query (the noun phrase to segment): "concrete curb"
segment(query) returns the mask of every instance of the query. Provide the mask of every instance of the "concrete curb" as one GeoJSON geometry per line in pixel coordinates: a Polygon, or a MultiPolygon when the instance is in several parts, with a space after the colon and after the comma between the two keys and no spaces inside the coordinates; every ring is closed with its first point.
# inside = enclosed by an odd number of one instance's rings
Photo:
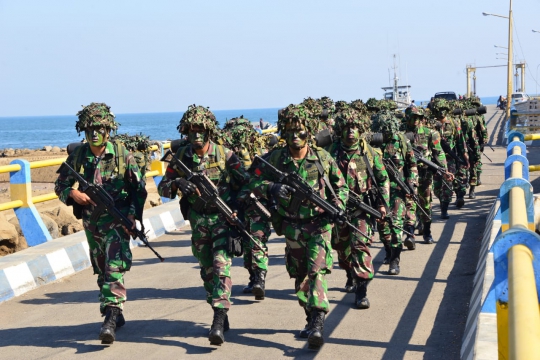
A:
{"type": "MultiPolygon", "coordinates": [[[[90,267],[89,249],[84,230],[74,234],[53,240],[0,258],[0,303],[43,285],[57,280],[90,267]]],[[[143,221],[148,239],[152,240],[170,231],[189,225],[189,221],[184,220],[176,200],[144,211],[143,221]]],[[[131,239],[131,248],[143,245],[141,241],[131,239]]]]}
{"type": "Polygon", "coordinates": [[[482,241],[476,273],[473,282],[473,291],[469,305],[469,312],[462,342],[461,355],[461,359],[468,360],[474,359],[479,360],[498,359],[497,324],[495,305],[496,300],[492,287],[494,279],[494,267],[493,254],[491,250],[492,245],[501,230],[500,198],[496,200],[491,209],[487,219],[482,241]]]}

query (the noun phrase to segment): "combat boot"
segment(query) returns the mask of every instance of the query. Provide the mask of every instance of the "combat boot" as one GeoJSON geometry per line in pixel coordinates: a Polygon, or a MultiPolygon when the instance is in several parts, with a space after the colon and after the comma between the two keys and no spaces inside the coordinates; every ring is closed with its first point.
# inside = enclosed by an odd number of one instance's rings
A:
{"type": "Polygon", "coordinates": [[[254,271],[254,280],[252,289],[252,293],[255,295],[255,299],[258,300],[264,300],[265,296],[265,280],[267,271],[265,270],[257,269],[255,270],[254,271]]]}
{"type": "Polygon", "coordinates": [[[369,280],[361,279],[357,279],[356,281],[355,304],[358,309],[367,309],[370,307],[370,303],[367,297],[367,289],[369,282],[369,280]]]}
{"type": "Polygon", "coordinates": [[[102,342],[102,344],[112,344],[115,340],[115,331],[117,327],[117,323],[119,315],[121,315],[122,311],[121,309],[117,307],[107,306],[105,310],[105,319],[103,323],[100,331],[99,338],[102,342]]]}
{"type": "Polygon", "coordinates": [[[355,287],[353,279],[353,274],[352,270],[346,270],[347,282],[346,280],[345,291],[347,293],[351,293],[355,292],[355,287]]]}
{"type": "Polygon", "coordinates": [[[414,235],[407,235],[405,241],[404,239],[404,243],[408,250],[415,250],[416,247],[415,242],[414,232],[415,230],[414,225],[405,225],[404,227],[406,231],[407,231],[414,235]]]}
{"type": "Polygon", "coordinates": [[[317,309],[313,309],[311,312],[311,330],[308,336],[308,349],[314,349],[318,350],[324,344],[323,331],[324,325],[325,315],[324,311],[317,309]]]}
{"type": "Polygon", "coordinates": [[[309,334],[311,330],[311,314],[305,307],[304,309],[306,316],[306,324],[304,328],[299,333],[299,337],[302,338],[308,338],[309,334]]]}
{"type": "Polygon", "coordinates": [[[480,173],[477,177],[477,186],[483,185],[482,184],[482,183],[480,179],[480,173]]]}
{"type": "Polygon", "coordinates": [[[254,271],[250,268],[248,271],[250,276],[249,277],[249,283],[243,289],[243,293],[252,293],[253,284],[254,280],[254,271]]]}
{"type": "Polygon", "coordinates": [[[475,186],[473,185],[470,186],[469,195],[469,199],[475,199],[476,197],[475,190],[475,186]]]}
{"type": "Polygon", "coordinates": [[[423,235],[424,243],[427,244],[433,244],[434,242],[434,241],[431,234],[431,222],[427,222],[425,223],[424,224],[424,231],[423,235]]]}
{"type": "Polygon", "coordinates": [[[391,250],[391,255],[390,264],[389,268],[388,275],[399,275],[400,271],[399,262],[400,264],[400,254],[403,248],[399,247],[392,247],[391,250]]]}
{"type": "Polygon", "coordinates": [[[465,203],[464,197],[465,193],[460,191],[461,192],[456,193],[457,198],[456,203],[456,207],[459,209],[463,207],[465,203]]]}
{"type": "Polygon", "coordinates": [[[383,265],[386,265],[390,263],[391,252],[390,243],[388,240],[382,240],[384,247],[385,253],[385,257],[383,261],[383,265]]]}
{"type": "Polygon", "coordinates": [[[227,318],[227,313],[228,309],[218,308],[213,307],[214,315],[213,322],[209,334],[209,340],[212,345],[221,345],[224,341],[224,333],[225,329],[224,328],[225,322],[227,318]]]}
{"type": "Polygon", "coordinates": [[[449,219],[448,210],[449,202],[442,202],[440,203],[441,209],[441,213],[440,218],[443,219],[449,219]]]}

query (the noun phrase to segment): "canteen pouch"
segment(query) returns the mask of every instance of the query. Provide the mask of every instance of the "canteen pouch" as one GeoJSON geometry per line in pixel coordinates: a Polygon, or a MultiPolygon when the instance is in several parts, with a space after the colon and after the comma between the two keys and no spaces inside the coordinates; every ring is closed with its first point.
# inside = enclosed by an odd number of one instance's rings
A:
{"type": "Polygon", "coordinates": [[[77,203],[71,197],[67,199],[66,204],[68,206],[72,206],[73,214],[78,220],[82,219],[82,214],[84,207],[84,206],[77,203]]]}
{"type": "Polygon", "coordinates": [[[271,222],[274,229],[275,233],[279,236],[283,235],[282,227],[283,221],[283,216],[282,216],[277,212],[279,211],[274,211],[272,214],[271,218],[271,222]]]}
{"type": "Polygon", "coordinates": [[[238,232],[236,228],[232,227],[231,227],[228,234],[227,246],[227,250],[230,255],[233,256],[239,257],[243,255],[243,248],[242,235],[238,232]]]}

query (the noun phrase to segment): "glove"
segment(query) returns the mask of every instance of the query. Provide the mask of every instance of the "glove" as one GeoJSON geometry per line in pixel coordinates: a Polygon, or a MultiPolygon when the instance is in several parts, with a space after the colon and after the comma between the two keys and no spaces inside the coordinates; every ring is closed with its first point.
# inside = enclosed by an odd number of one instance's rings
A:
{"type": "Polygon", "coordinates": [[[196,192],[196,185],[189,181],[184,178],[177,178],[175,181],[176,186],[179,188],[182,193],[183,196],[189,196],[196,192]]]}
{"type": "Polygon", "coordinates": [[[334,217],[333,221],[340,226],[343,226],[345,223],[344,218],[345,220],[345,213],[341,210],[339,210],[334,216],[334,217]]]}
{"type": "Polygon", "coordinates": [[[288,194],[294,193],[295,189],[285,184],[281,183],[274,183],[269,187],[269,191],[270,195],[284,199],[285,199],[290,195],[288,194]]]}

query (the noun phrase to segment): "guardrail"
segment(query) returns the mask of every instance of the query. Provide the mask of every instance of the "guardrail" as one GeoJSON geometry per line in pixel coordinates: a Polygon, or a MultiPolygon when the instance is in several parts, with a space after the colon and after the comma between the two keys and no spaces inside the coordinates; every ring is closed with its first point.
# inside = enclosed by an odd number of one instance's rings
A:
{"type": "MultiPolygon", "coordinates": [[[[32,162],[22,159],[15,159],[8,165],[0,166],[0,173],[10,173],[10,193],[11,201],[0,204],[0,211],[13,209],[18,220],[22,231],[26,239],[28,246],[34,246],[52,240],[52,238],[36,209],[34,204],[59,198],[53,193],[36,196],[32,196],[31,177],[31,169],[62,165],[67,157],[60,158],[32,162]]],[[[170,143],[165,143],[160,147],[154,145],[149,148],[150,151],[161,151],[161,157],[152,161],[149,171],[145,173],[146,178],[152,177],[157,185],[161,181],[166,169],[165,163],[159,161],[163,155],[163,149],[170,148],[170,143]]],[[[169,199],[161,198],[163,202],[171,201],[169,199]]]]}
{"type": "Polygon", "coordinates": [[[505,180],[500,189],[501,217],[501,232],[495,240],[492,249],[494,254],[495,272],[494,288],[496,297],[497,329],[499,359],[540,359],[540,312],[539,308],[540,264],[540,236],[535,233],[533,197],[533,190],[529,180],[529,170],[537,170],[537,166],[529,167],[524,140],[531,140],[539,135],[527,135],[511,130],[508,134],[507,159],[505,163],[505,180]]]}

